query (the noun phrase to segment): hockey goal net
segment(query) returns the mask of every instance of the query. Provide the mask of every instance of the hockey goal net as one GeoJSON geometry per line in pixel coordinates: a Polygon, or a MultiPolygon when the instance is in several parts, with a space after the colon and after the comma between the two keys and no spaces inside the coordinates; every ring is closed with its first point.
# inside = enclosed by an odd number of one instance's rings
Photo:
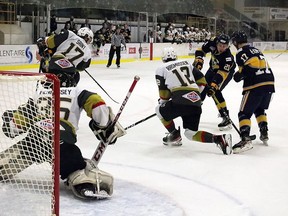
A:
{"type": "Polygon", "coordinates": [[[59,215],[59,115],[60,111],[59,81],[56,76],[50,74],[46,74],[19,72],[8,72],[0,71],[0,173],[0,207],[2,216],[29,216],[44,216],[59,215]]]}

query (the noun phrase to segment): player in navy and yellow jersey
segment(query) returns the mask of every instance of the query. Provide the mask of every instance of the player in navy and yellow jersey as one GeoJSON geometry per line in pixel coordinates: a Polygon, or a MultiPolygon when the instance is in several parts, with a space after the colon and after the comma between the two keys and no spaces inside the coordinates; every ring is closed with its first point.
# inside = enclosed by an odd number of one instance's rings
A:
{"type": "Polygon", "coordinates": [[[170,146],[182,146],[180,128],[177,130],[174,123],[174,119],[181,116],[183,123],[183,127],[185,130],[184,135],[190,140],[206,143],[214,143],[219,146],[224,154],[230,154],[232,150],[231,143],[231,134],[216,135],[203,131],[198,130],[202,109],[201,107],[202,103],[200,94],[206,83],[204,76],[197,68],[193,67],[191,63],[185,60],[177,60],[177,55],[172,47],[164,48],[163,59],[164,64],[157,69],[155,76],[159,92],[159,104],[156,108],[156,113],[162,123],[169,133],[163,139],[163,144],[170,146]]]}
{"type": "Polygon", "coordinates": [[[240,128],[241,140],[240,142],[233,146],[234,153],[239,153],[253,148],[249,135],[251,126],[251,122],[250,118],[254,113],[258,124],[260,132],[260,140],[267,145],[268,137],[268,127],[267,118],[265,110],[268,110],[272,95],[275,91],[274,82],[274,75],[265,57],[261,51],[247,43],[247,34],[243,31],[235,31],[231,37],[233,45],[237,48],[236,60],[239,70],[234,75],[234,79],[237,83],[243,80],[243,96],[238,115],[240,128]]]}
{"type": "Polygon", "coordinates": [[[230,39],[228,35],[222,34],[217,37],[215,37],[208,41],[203,44],[200,50],[196,50],[195,55],[195,59],[193,65],[197,68],[201,70],[203,66],[204,62],[204,57],[207,53],[211,53],[211,58],[209,64],[209,68],[205,75],[207,86],[201,94],[202,101],[204,101],[206,94],[213,97],[220,114],[223,120],[218,126],[220,130],[232,129],[231,124],[229,118],[229,113],[226,104],[226,102],[223,96],[222,91],[232,78],[235,70],[236,65],[232,54],[229,48],[229,41],[230,39]]]}

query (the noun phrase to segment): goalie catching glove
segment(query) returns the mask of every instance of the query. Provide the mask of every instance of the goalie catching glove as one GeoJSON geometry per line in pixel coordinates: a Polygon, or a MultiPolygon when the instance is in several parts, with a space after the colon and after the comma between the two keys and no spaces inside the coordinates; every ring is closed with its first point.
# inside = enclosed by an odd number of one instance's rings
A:
{"type": "Polygon", "coordinates": [[[93,119],[90,121],[89,126],[97,138],[99,140],[105,143],[113,144],[116,142],[117,138],[125,135],[126,133],[125,129],[121,126],[119,122],[117,120],[116,124],[113,124],[112,121],[115,117],[110,107],[109,108],[109,114],[110,124],[107,125],[109,126],[103,127],[99,126],[93,119]]]}
{"type": "Polygon", "coordinates": [[[19,106],[17,110],[8,110],[3,113],[2,118],[3,121],[2,130],[7,137],[14,138],[19,135],[26,132],[31,126],[33,123],[37,114],[37,107],[32,98],[29,98],[27,102],[27,103],[24,104],[19,106]]]}

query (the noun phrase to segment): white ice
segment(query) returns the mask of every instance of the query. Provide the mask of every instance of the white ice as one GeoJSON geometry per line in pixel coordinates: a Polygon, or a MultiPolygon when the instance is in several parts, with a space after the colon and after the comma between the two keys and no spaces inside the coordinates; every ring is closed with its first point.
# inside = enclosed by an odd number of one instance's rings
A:
{"type": "MultiPolygon", "coordinates": [[[[111,199],[99,201],[85,201],[77,199],[61,185],[60,207],[61,216],[81,215],[90,216],[183,216],[284,216],[288,215],[288,146],[286,142],[288,133],[287,125],[288,121],[287,113],[288,107],[287,85],[288,77],[288,54],[284,53],[279,56],[275,53],[266,55],[276,79],[276,92],[267,112],[269,127],[269,146],[265,146],[260,142],[258,129],[254,116],[252,120],[252,129],[251,134],[256,134],[257,138],[253,143],[254,149],[241,154],[225,155],[213,144],[206,144],[188,141],[183,135],[183,145],[179,147],[165,147],[161,141],[166,131],[156,116],[138,125],[127,130],[127,135],[118,139],[117,144],[108,146],[99,164],[100,168],[112,174],[115,178],[114,193],[111,199]]],[[[157,61],[137,61],[128,63],[122,62],[121,68],[117,69],[115,64],[108,69],[103,65],[93,65],[87,70],[119,104],[114,103],[85,72],[81,72],[81,80],[79,84],[89,90],[99,93],[113,109],[116,114],[136,74],[141,78],[137,84],[120,118],[121,124],[126,127],[154,113],[157,104],[158,94],[154,76],[155,70],[163,62],[157,61]]],[[[89,118],[82,112],[78,137],[78,145],[81,149],[85,157],[91,158],[97,146],[98,142],[88,127],[89,118]]],[[[211,98],[206,98],[203,107],[200,129],[219,134],[223,133],[218,130],[217,125],[221,120],[218,116],[215,104],[211,98]]],[[[237,127],[238,121],[237,115],[242,95],[242,83],[236,83],[232,80],[223,92],[232,119],[237,127]]],[[[240,140],[239,134],[233,129],[226,132],[232,134],[234,144],[240,140]]],[[[176,125],[182,126],[180,119],[176,119],[176,125]]],[[[204,72],[207,68],[209,59],[206,58],[204,72]]]]}

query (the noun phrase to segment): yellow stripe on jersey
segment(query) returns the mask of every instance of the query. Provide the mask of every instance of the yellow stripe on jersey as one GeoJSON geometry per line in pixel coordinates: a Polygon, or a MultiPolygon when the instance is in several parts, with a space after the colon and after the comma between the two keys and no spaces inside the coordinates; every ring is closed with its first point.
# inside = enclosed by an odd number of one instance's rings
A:
{"type": "Polygon", "coordinates": [[[63,118],[60,118],[60,124],[66,132],[72,133],[72,134],[76,135],[76,132],[74,127],[72,123],[68,121],[63,118]]]}
{"type": "Polygon", "coordinates": [[[228,72],[226,71],[218,70],[217,73],[222,76],[224,82],[224,79],[225,81],[228,76],[228,72]]]}
{"type": "Polygon", "coordinates": [[[52,49],[55,48],[56,44],[55,46],[55,42],[54,39],[55,35],[52,35],[48,37],[46,43],[48,48],[52,49]]]}
{"type": "Polygon", "coordinates": [[[199,86],[205,86],[207,83],[205,78],[203,75],[203,77],[197,80],[196,79],[196,84],[199,86]]]}
{"type": "Polygon", "coordinates": [[[92,118],[92,112],[93,108],[94,108],[103,104],[105,104],[105,102],[101,97],[101,96],[97,94],[93,94],[89,96],[85,102],[84,106],[84,110],[86,111],[88,117],[92,118]]]}
{"type": "Polygon", "coordinates": [[[222,77],[222,79],[221,83],[218,84],[218,86],[220,89],[223,83],[227,78],[228,76],[228,72],[226,71],[218,70],[217,73],[218,74],[222,77]]]}
{"type": "Polygon", "coordinates": [[[17,111],[13,113],[13,120],[17,127],[23,129],[23,130],[27,130],[28,128],[29,126],[30,128],[30,123],[29,118],[25,117],[21,112],[17,111]]]}
{"type": "Polygon", "coordinates": [[[264,82],[258,83],[254,85],[243,88],[244,91],[250,90],[258,87],[269,85],[274,85],[274,82],[272,81],[268,81],[270,82],[264,82]]]}
{"type": "Polygon", "coordinates": [[[266,68],[266,63],[265,59],[259,59],[258,56],[253,56],[255,57],[252,57],[245,62],[245,65],[248,65],[253,68],[260,68],[258,69],[266,68]]]}
{"type": "Polygon", "coordinates": [[[165,100],[169,100],[171,96],[171,92],[168,90],[159,90],[159,95],[161,99],[165,100]]]}

